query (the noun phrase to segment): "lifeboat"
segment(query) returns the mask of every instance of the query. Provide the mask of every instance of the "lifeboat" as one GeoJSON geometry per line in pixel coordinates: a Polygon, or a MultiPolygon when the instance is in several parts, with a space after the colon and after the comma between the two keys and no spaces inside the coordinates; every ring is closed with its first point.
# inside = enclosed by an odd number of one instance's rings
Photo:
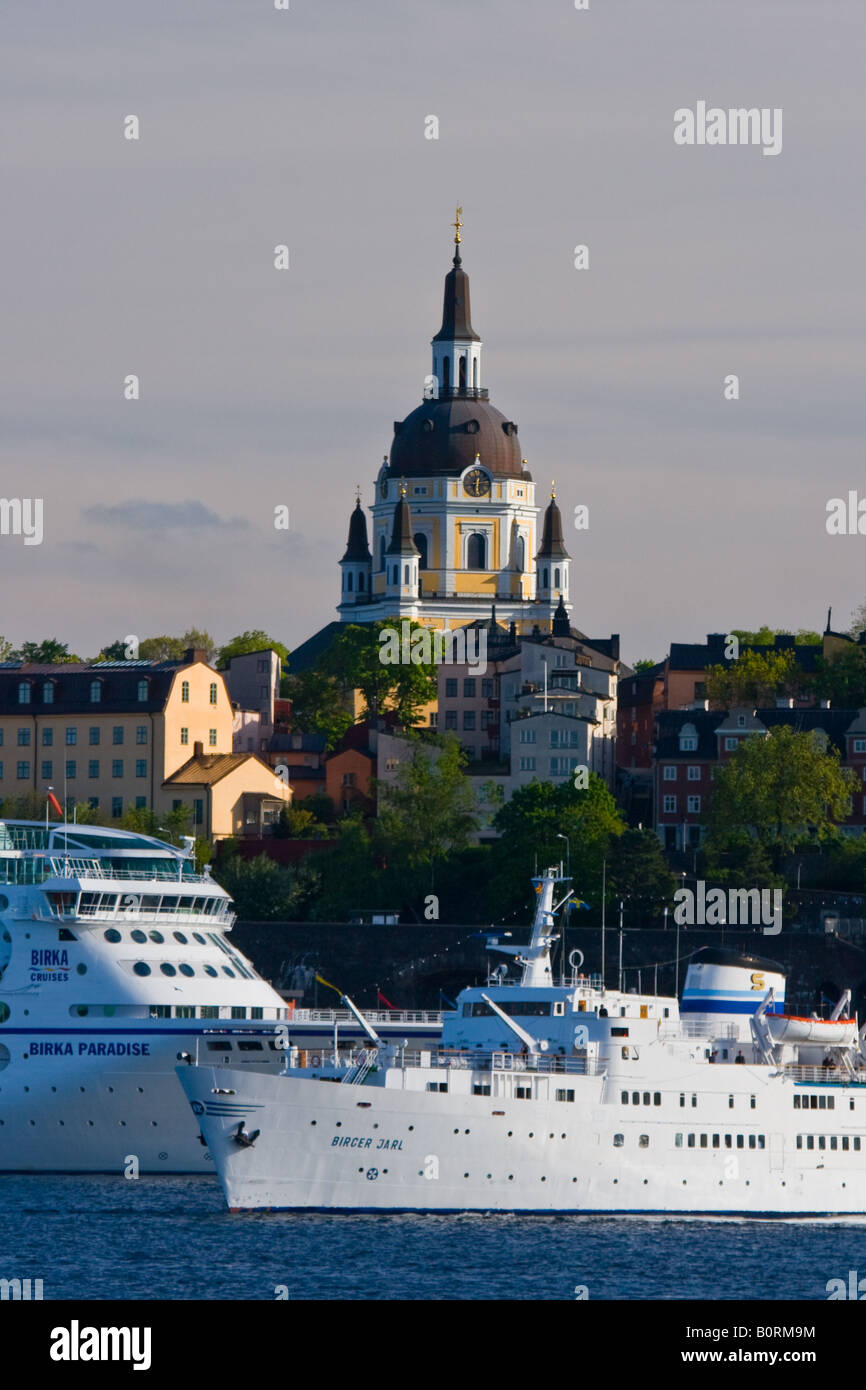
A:
{"type": "Polygon", "coordinates": [[[823,1046],[854,1046],[857,1042],[857,1023],[855,1019],[826,1020],[785,1015],[767,1015],[765,1020],[774,1043],[811,1043],[823,1046]]]}

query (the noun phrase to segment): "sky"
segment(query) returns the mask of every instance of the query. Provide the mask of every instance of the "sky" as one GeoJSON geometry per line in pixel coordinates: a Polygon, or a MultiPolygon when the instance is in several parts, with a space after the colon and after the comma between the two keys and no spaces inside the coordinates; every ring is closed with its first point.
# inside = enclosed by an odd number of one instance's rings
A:
{"type": "Polygon", "coordinates": [[[862,75],[866,67],[866,15],[861,0],[593,0],[580,12],[570,0],[292,0],[286,12],[267,0],[4,0],[0,94],[3,318],[0,498],[43,499],[43,543],[0,534],[0,632],[14,643],[57,636],[83,657],[118,637],[206,629],[220,642],[255,627],[295,647],[337,614],[339,569],[356,482],[367,504],[394,425],[420,402],[451,255],[455,205],[463,205],[463,254],[492,402],[517,424],[541,500],[555,477],[572,558],[572,622],[592,636],[620,633],[624,660],[661,659],[671,644],[738,627],[819,628],[844,628],[866,595],[866,536],[827,534],[828,500],[866,491],[863,461],[864,405],[862,75]],[[676,145],[674,112],[698,105],[782,109],[782,152],[767,157],[760,146],[676,145]],[[570,528],[575,505],[589,507],[589,530],[570,528]],[[274,246],[289,246],[289,270],[274,269],[274,246]],[[575,245],[589,246],[589,269],[574,269],[575,245]],[[140,378],[140,400],[123,398],[128,375],[140,378]],[[727,375],[739,377],[739,400],[724,399],[727,375]],[[289,507],[290,529],[274,529],[276,507],[289,507]],[[123,138],[128,115],[139,117],[140,139],[123,138]],[[424,138],[434,114],[440,138],[424,138]]]}

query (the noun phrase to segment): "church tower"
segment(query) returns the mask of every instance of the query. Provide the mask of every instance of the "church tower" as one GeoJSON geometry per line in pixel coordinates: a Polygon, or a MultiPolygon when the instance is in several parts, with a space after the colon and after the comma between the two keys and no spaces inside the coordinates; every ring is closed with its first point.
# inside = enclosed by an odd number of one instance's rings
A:
{"type": "Polygon", "coordinates": [[[367,604],[370,599],[370,585],[372,573],[372,557],[369,549],[366,519],[359,494],[350,518],[347,546],[340,564],[342,575],[342,593],[339,608],[355,608],[359,604],[367,604]]]}
{"type": "Polygon", "coordinates": [[[535,484],[521,450],[516,423],[491,404],[482,380],[482,341],[471,320],[469,278],[462,264],[461,208],[454,224],[454,255],[445,279],[441,325],[433,338],[431,372],[424,379],[422,402],[402,420],[395,421],[392,445],[377,474],[372,509],[372,555],[366,572],[367,536],[350,543],[342,562],[343,584],[339,613],[343,621],[363,622],[401,615],[433,628],[454,629],[487,617],[493,603],[505,623],[514,623],[517,632],[531,632],[536,625],[549,632],[560,592],[568,611],[568,565],[558,508],[556,533],[563,555],[547,559],[554,535],[538,544],[535,484]],[[546,586],[537,588],[547,564],[546,586]]]}
{"type": "Polygon", "coordinates": [[[569,601],[569,570],[570,558],[564,544],[561,514],[557,504],[555,490],[552,489],[549,503],[545,512],[541,545],[536,557],[537,577],[537,602],[546,606],[552,616],[559,600],[560,607],[569,601]]]}

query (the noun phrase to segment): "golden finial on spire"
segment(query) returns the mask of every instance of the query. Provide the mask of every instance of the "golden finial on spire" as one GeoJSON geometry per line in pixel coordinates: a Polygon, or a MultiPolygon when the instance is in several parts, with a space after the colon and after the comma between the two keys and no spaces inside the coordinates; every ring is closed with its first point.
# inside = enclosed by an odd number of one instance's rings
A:
{"type": "Polygon", "coordinates": [[[460,229],[463,224],[461,220],[462,208],[461,206],[457,206],[456,213],[456,219],[453,225],[455,229],[455,245],[460,245],[461,243],[460,229]]]}
{"type": "Polygon", "coordinates": [[[356,502],[360,504],[361,498],[361,487],[360,483],[356,483],[356,502]]]}
{"type": "Polygon", "coordinates": [[[399,489],[399,491],[401,498],[405,498],[407,495],[407,487],[405,481],[405,479],[401,479],[399,489]]]}
{"type": "Polygon", "coordinates": [[[555,480],[552,480],[551,485],[551,492],[550,496],[552,501],[556,499],[555,484],[555,480]]]}

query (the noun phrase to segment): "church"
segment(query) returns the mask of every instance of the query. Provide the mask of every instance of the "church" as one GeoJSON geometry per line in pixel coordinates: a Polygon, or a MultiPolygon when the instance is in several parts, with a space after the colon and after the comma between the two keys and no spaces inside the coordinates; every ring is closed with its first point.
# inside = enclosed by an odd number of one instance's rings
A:
{"type": "Polygon", "coordinates": [[[482,372],[482,342],[471,321],[469,280],[461,258],[461,210],[457,208],[454,262],[445,277],[442,324],[432,341],[431,373],[425,380],[423,401],[394,427],[393,443],[375,478],[370,531],[359,495],[350,518],[347,546],[341,562],[340,622],[365,623],[387,618],[406,618],[430,628],[452,630],[489,618],[492,610],[518,634],[551,632],[555,614],[567,629],[570,558],[564,543],[561,514],[552,488],[540,529],[534,482],[519,444],[517,425],[491,403],[482,372]]]}

